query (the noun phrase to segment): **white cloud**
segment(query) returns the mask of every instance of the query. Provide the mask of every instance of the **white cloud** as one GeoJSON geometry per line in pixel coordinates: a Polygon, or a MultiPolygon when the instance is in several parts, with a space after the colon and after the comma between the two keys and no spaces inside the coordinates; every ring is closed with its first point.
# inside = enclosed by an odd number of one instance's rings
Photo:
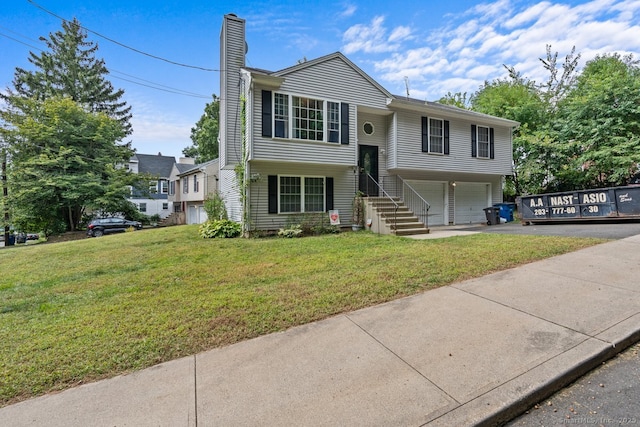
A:
{"type": "Polygon", "coordinates": [[[357,10],[357,6],[356,6],[352,4],[347,4],[344,6],[344,10],[340,13],[340,17],[344,18],[348,18],[354,15],[357,10]]]}
{"type": "Polygon", "coordinates": [[[524,76],[540,82],[548,77],[538,58],[546,58],[546,46],[551,45],[552,52],[559,52],[558,63],[562,63],[573,47],[582,55],[581,65],[599,53],[617,52],[623,54],[633,53],[638,58],[640,51],[640,23],[637,17],[640,10],[640,0],[593,0],[573,5],[546,0],[528,5],[507,0],[500,0],[477,5],[458,15],[447,15],[447,25],[422,34],[414,33],[418,28],[402,33],[399,26],[396,30],[404,36],[391,40],[384,26],[384,18],[378,17],[368,25],[354,25],[345,33],[346,53],[391,53],[372,62],[383,84],[388,83],[405,92],[401,83],[404,75],[410,77],[412,84],[411,95],[422,94],[431,99],[438,99],[448,91],[454,92],[461,91],[474,92],[486,80],[507,77],[503,64],[512,66],[524,76]]]}
{"type": "Polygon", "coordinates": [[[391,31],[391,33],[387,38],[387,29],[383,26],[385,18],[381,16],[374,17],[370,24],[356,24],[345,31],[343,35],[343,50],[345,54],[350,54],[361,51],[367,53],[375,53],[392,52],[398,50],[400,41],[410,38],[411,32],[410,27],[401,26],[397,27],[391,31]]]}

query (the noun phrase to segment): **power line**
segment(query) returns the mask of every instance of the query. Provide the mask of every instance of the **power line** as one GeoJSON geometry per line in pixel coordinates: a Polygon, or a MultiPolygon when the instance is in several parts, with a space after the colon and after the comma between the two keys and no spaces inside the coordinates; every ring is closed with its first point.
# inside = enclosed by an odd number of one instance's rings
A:
{"type": "MultiPolygon", "coordinates": [[[[112,77],[138,85],[158,90],[181,95],[205,99],[211,98],[211,96],[190,92],[151,81],[129,74],[114,69],[108,68],[109,72],[112,77]],[[139,81],[130,80],[113,74],[113,73],[117,73],[139,80],[139,81]],[[150,84],[139,83],[140,80],[150,84]]],[[[0,32],[0,35],[11,40],[29,47],[38,51],[43,52],[43,49],[34,46],[21,41],[4,33],[0,32]]],[[[17,35],[25,39],[30,40],[28,37],[0,26],[0,27],[17,35]]]]}
{"type": "MultiPolygon", "coordinates": [[[[166,59],[140,50],[129,46],[103,35],[84,26],[80,25],[80,27],[86,31],[94,34],[106,40],[125,48],[146,56],[166,62],[171,64],[189,68],[197,69],[210,72],[218,72],[221,70],[217,69],[208,68],[181,63],[166,59]]],[[[71,22],[66,19],[59,16],[36,3],[32,0],[26,0],[34,6],[51,15],[65,22],[71,22]]]]}

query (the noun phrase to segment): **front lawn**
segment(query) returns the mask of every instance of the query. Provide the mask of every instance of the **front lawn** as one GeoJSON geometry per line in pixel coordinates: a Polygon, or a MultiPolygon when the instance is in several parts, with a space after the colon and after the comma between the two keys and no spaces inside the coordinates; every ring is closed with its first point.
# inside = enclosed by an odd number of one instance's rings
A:
{"type": "Polygon", "coordinates": [[[0,406],[45,393],[147,367],[162,362],[368,306],[602,242],[597,239],[482,234],[433,240],[415,240],[360,232],[296,239],[200,239],[195,226],[179,226],[68,242],[1,249],[0,257],[0,406]]]}

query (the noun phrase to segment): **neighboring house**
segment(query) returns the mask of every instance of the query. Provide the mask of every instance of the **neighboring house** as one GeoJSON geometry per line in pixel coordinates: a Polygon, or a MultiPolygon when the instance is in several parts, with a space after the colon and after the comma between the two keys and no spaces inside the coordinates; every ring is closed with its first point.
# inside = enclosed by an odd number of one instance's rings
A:
{"type": "Polygon", "coordinates": [[[502,201],[504,176],[512,174],[512,132],[517,122],[431,102],[392,95],[342,54],[338,52],[273,72],[246,67],[245,21],[233,15],[225,15],[222,25],[220,59],[220,192],[225,201],[230,218],[244,223],[246,229],[274,230],[285,225],[292,214],[326,212],[335,208],[339,211],[342,225],[350,225],[353,196],[359,190],[370,196],[396,195],[403,204],[414,198],[428,201],[428,212],[423,218],[430,225],[481,223],[486,221],[484,208],[502,201]]]}
{"type": "Polygon", "coordinates": [[[178,163],[174,163],[169,180],[169,199],[173,205],[173,215],[175,224],[199,224],[207,221],[207,217],[204,207],[204,203],[207,197],[218,191],[218,178],[219,174],[218,159],[195,165],[192,159],[187,159],[181,158],[178,163]]]}
{"type": "Polygon", "coordinates": [[[147,173],[155,178],[149,182],[149,194],[142,194],[140,191],[133,189],[130,200],[137,206],[139,211],[147,216],[158,215],[163,219],[167,217],[172,211],[171,203],[168,199],[169,182],[169,178],[172,168],[175,163],[175,158],[171,156],[163,156],[159,152],[158,155],[140,154],[135,154],[130,160],[127,166],[130,171],[139,174],[147,173]]]}

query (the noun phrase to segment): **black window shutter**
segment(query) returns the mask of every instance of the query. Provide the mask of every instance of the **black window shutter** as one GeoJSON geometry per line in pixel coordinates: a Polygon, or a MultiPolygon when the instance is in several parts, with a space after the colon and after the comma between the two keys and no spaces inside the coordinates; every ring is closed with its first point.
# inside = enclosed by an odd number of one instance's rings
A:
{"type": "Polygon", "coordinates": [[[268,214],[278,214],[278,177],[274,175],[268,175],[268,214]]]}
{"type": "Polygon", "coordinates": [[[272,91],[262,90],[262,136],[267,137],[272,137],[272,91]]]}
{"type": "Polygon", "coordinates": [[[495,158],[494,138],[494,128],[490,128],[490,139],[489,144],[490,154],[490,158],[493,159],[495,158]]]}
{"type": "Polygon", "coordinates": [[[334,195],[333,178],[331,177],[326,177],[325,184],[325,190],[326,198],[325,202],[326,208],[327,211],[335,209],[334,208],[334,195]]]}
{"type": "Polygon", "coordinates": [[[444,153],[445,155],[449,155],[450,148],[449,129],[449,121],[445,120],[444,123],[444,153]]]}
{"type": "Polygon", "coordinates": [[[341,144],[345,145],[349,145],[349,128],[350,130],[349,121],[349,103],[341,103],[341,144]]]}
{"type": "Polygon", "coordinates": [[[422,152],[429,152],[428,141],[428,118],[426,117],[421,117],[422,121],[422,125],[421,129],[422,137],[421,142],[422,140],[422,152]]]}
{"type": "Polygon", "coordinates": [[[477,157],[477,144],[476,125],[471,125],[471,153],[472,157],[477,157]]]}

